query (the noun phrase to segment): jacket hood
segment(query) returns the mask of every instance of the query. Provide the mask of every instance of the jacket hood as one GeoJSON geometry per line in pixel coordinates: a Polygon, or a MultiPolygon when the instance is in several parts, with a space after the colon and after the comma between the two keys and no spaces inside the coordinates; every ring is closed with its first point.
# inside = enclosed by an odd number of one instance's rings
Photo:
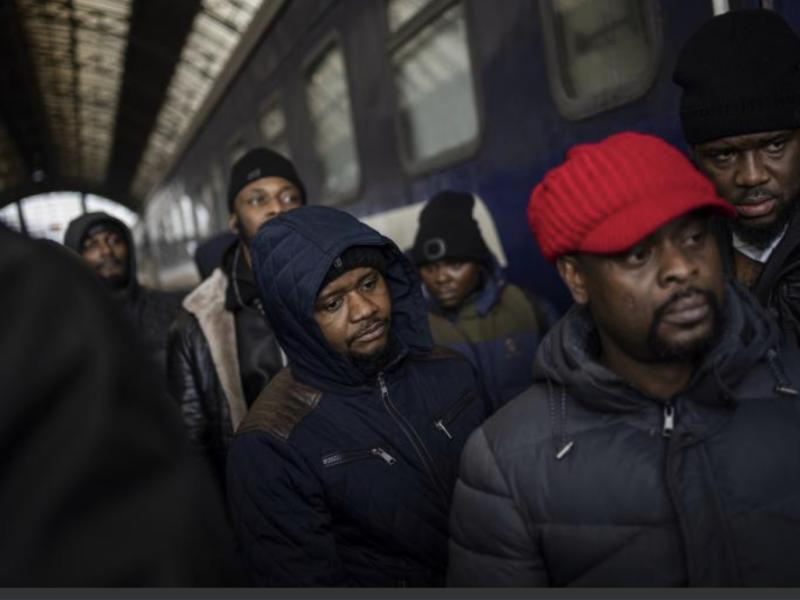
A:
{"type": "MultiPolygon", "coordinates": [[[[570,390],[570,394],[591,408],[606,412],[626,412],[641,409],[644,396],[629,384],[597,361],[598,338],[595,327],[587,308],[576,304],[551,330],[541,343],[535,361],[536,380],[560,384],[570,390]]],[[[712,403],[732,400],[730,392],[748,373],[753,366],[767,356],[769,351],[779,345],[780,335],[777,326],[752,296],[737,283],[729,282],[725,289],[723,329],[718,340],[695,373],[687,389],[708,386],[708,393],[697,394],[697,398],[712,403]]]]}
{"type": "Polygon", "coordinates": [[[64,245],[77,253],[81,255],[81,244],[87,232],[96,225],[105,223],[115,226],[122,232],[128,246],[128,282],[124,292],[132,292],[138,287],[136,258],[134,241],[129,228],[120,220],[104,212],[92,212],[86,213],[70,222],[64,236],[64,245]]]}
{"type": "Polygon", "coordinates": [[[390,337],[399,352],[428,352],[432,346],[425,305],[415,268],[392,241],[343,211],[321,206],[303,206],[269,221],[261,227],[251,247],[252,266],[268,318],[297,378],[305,383],[322,387],[359,385],[366,383],[366,376],[347,359],[334,351],[328,344],[314,318],[314,306],[318,290],[333,261],[351,246],[377,246],[382,248],[387,260],[385,276],[392,302],[390,337]]]}

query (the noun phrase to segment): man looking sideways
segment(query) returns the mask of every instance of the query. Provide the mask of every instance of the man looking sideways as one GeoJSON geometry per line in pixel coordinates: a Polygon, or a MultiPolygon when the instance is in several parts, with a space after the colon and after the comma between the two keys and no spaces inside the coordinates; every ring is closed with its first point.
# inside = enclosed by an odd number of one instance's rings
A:
{"type": "Polygon", "coordinates": [[[452,508],[449,583],[453,585],[526,586],[794,586],[800,584],[800,558],[795,550],[800,524],[800,399],[788,374],[798,374],[798,355],[783,347],[777,324],[739,284],[725,284],[717,246],[709,229],[710,213],[733,215],[733,209],[675,148],[652,136],[624,133],[571,149],[565,162],[549,172],[531,194],[529,221],[545,257],[555,262],[576,303],[539,345],[535,385],[501,409],[471,436],[465,448],[452,508]]]}

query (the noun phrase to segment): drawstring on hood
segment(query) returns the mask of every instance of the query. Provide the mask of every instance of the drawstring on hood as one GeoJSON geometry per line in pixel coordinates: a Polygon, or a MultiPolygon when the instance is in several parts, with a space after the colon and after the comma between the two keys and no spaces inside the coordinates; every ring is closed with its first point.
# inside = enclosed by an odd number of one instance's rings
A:
{"type": "MultiPolygon", "coordinates": [[[[554,429],[556,459],[561,459],[575,447],[567,434],[566,389],[570,389],[570,395],[591,409],[609,413],[639,412],[647,402],[643,394],[597,361],[598,341],[595,326],[586,308],[575,304],[542,340],[535,362],[536,381],[547,385],[550,416],[554,429]],[[561,387],[560,404],[554,389],[556,385],[561,387]]],[[[757,363],[766,361],[777,383],[775,392],[785,395],[799,395],[782,369],[776,349],[780,342],[779,330],[774,322],[752,296],[737,283],[729,282],[726,286],[724,308],[724,328],[719,338],[693,376],[688,387],[697,391],[694,395],[699,401],[711,404],[729,404],[735,402],[734,389],[757,363]]]]}
{"type": "Polygon", "coordinates": [[[800,395],[799,391],[791,385],[779,360],[777,351],[773,348],[767,351],[766,357],[768,365],[777,383],[774,389],[775,392],[783,395],[794,396],[800,395]]]}

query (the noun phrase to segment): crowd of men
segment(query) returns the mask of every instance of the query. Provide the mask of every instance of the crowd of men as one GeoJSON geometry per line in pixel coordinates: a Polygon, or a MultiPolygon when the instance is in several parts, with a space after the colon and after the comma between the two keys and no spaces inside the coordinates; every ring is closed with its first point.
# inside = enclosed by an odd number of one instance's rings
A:
{"type": "Polygon", "coordinates": [[[103,213],[86,214],[69,225],[63,253],[1,230],[0,303],[12,320],[0,335],[0,377],[10,391],[1,420],[4,482],[0,504],[14,518],[4,530],[0,582],[7,585],[524,586],[800,586],[800,403],[800,39],[775,12],[741,9],[705,22],[683,47],[673,76],[681,91],[680,115],[689,156],[654,135],[627,131],[576,147],[532,189],[526,217],[542,253],[556,268],[575,303],[560,319],[546,301],[508,282],[473,216],[474,198],[468,190],[444,190],[425,203],[412,248],[404,249],[345,212],[313,204],[293,163],[267,148],[252,149],[233,165],[228,190],[230,236],[216,245],[206,279],[184,298],[139,287],[132,238],[124,224],[103,213]],[[19,379],[30,362],[43,365],[32,381],[19,379]]]}

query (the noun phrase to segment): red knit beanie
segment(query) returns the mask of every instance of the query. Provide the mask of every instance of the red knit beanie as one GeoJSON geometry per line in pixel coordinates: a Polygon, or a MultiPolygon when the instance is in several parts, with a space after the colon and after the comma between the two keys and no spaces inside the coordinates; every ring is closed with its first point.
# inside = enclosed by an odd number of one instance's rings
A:
{"type": "Polygon", "coordinates": [[[544,256],[552,262],[562,255],[575,252],[605,254],[621,252],[628,249],[672,220],[700,208],[712,208],[727,216],[735,216],[735,211],[731,205],[718,197],[711,182],[698,172],[683,154],[658,137],[632,132],[614,134],[599,143],[578,145],[568,150],[566,162],[548,172],[543,179],[532,191],[528,208],[528,221],[544,256]]]}

